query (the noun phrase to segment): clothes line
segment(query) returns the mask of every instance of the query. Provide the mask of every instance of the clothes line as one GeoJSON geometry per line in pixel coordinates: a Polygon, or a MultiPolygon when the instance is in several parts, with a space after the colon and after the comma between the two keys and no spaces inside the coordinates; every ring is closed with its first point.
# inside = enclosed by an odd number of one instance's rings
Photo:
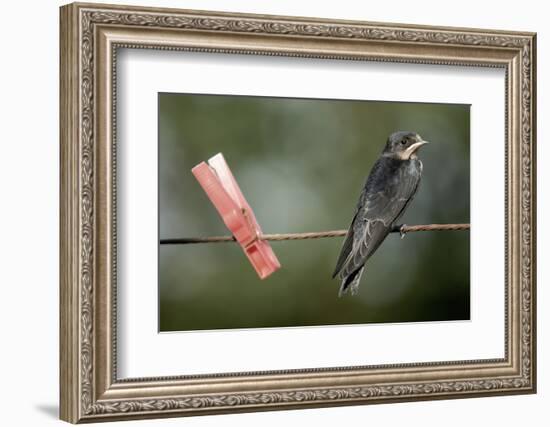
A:
{"type": "MultiPolygon", "coordinates": [[[[258,240],[277,241],[298,240],[324,238],[341,237],[347,235],[347,230],[338,230],[315,232],[289,233],[275,234],[262,234],[258,236],[258,240]]],[[[390,232],[395,233],[399,233],[403,236],[407,233],[425,231],[462,231],[470,229],[470,224],[436,224],[414,225],[407,225],[403,224],[393,226],[390,232]]],[[[165,238],[160,240],[160,244],[166,245],[187,244],[210,243],[231,242],[237,240],[232,236],[206,236],[204,237],[165,238]]]]}

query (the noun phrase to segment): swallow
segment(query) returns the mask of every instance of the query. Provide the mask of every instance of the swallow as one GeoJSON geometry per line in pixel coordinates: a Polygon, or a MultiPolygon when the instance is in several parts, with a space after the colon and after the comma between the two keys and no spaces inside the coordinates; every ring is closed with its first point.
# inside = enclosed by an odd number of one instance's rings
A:
{"type": "Polygon", "coordinates": [[[374,164],[362,189],[352,221],[345,238],[332,277],[338,277],[341,281],[339,297],[349,290],[353,296],[357,293],[362,274],[365,267],[365,263],[374,253],[390,232],[393,226],[402,215],[416,194],[421,178],[423,166],[417,155],[419,148],[428,143],[415,132],[398,131],[390,135],[380,156],[374,164]]]}

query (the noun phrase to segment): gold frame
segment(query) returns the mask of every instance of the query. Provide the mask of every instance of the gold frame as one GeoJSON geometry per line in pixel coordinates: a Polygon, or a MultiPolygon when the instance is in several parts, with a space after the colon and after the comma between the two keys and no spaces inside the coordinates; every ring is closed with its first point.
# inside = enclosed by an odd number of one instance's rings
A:
{"type": "Polygon", "coordinates": [[[535,170],[535,34],[531,33],[329,20],[90,4],[73,4],[61,7],[60,135],[61,139],[60,300],[60,418],[73,423],[82,422],[296,408],[525,393],[536,391],[535,290],[536,205],[535,170]],[[116,374],[116,231],[114,132],[115,126],[116,51],[120,47],[164,49],[342,59],[498,67],[506,69],[506,188],[505,355],[504,359],[265,372],[184,377],[118,380],[116,374]]]}

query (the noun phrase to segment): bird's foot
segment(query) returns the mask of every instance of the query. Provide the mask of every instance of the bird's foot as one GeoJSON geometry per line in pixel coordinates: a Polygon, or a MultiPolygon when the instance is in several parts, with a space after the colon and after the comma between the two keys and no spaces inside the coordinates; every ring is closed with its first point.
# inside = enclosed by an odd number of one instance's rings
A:
{"type": "Polygon", "coordinates": [[[403,239],[405,236],[406,232],[405,227],[406,229],[406,224],[402,224],[399,229],[399,231],[401,239],[403,239]]]}

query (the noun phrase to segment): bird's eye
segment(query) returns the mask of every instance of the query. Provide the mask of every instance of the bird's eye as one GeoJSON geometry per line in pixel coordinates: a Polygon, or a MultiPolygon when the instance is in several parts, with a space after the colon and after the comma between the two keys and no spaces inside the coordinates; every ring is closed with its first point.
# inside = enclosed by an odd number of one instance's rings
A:
{"type": "Polygon", "coordinates": [[[401,144],[404,145],[408,142],[404,139],[402,141],[401,139],[401,144]]]}

